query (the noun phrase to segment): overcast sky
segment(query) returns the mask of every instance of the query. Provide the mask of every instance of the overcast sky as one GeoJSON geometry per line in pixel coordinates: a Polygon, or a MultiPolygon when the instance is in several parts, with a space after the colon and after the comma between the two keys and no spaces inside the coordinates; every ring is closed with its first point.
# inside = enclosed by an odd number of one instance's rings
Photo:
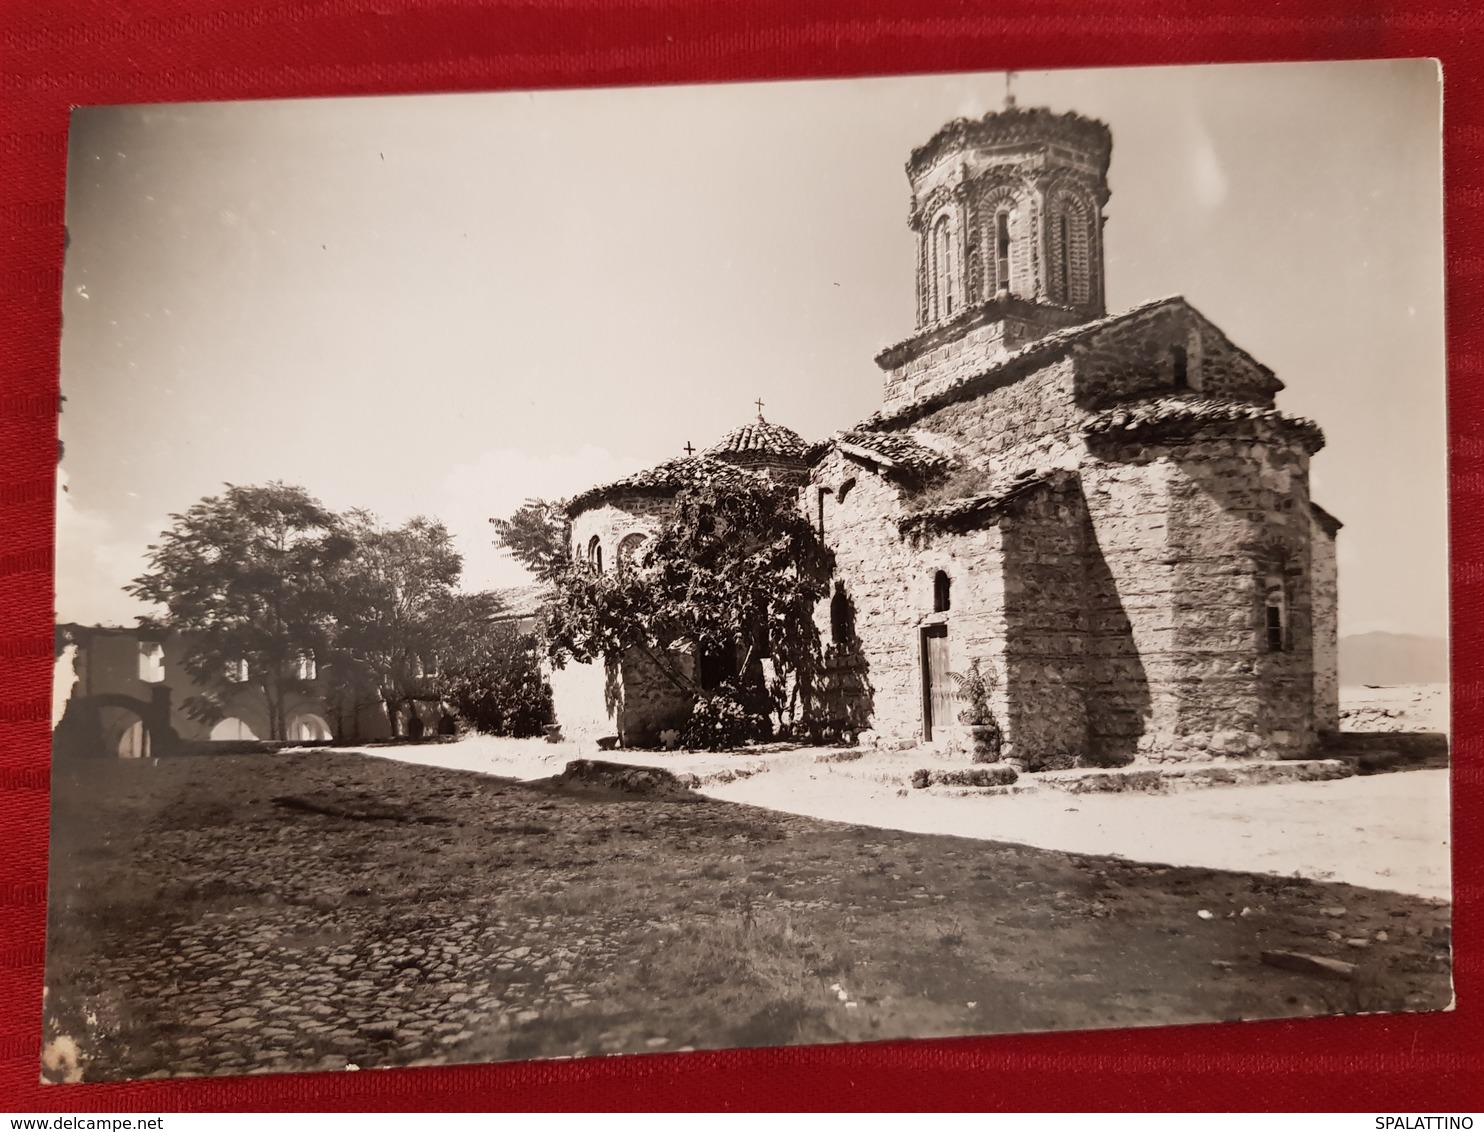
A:
{"type": "MultiPolygon", "coordinates": [[[[880,405],[876,351],[913,330],[913,253],[904,160],[945,121],[1001,105],[1001,74],[902,79],[85,109],[74,113],[69,170],[62,374],[66,452],[59,495],[58,618],[125,623],[143,609],[120,593],[171,514],[230,483],[299,482],[333,508],[366,507],[395,523],[422,512],[445,520],[465,555],[468,588],[521,584],[525,574],[490,544],[489,516],[510,514],[528,495],[557,497],[710,443],[755,410],[814,439],[845,427],[880,405]]],[[[1287,383],[1279,407],[1320,421],[1330,443],[1313,461],[1313,497],[1345,522],[1340,541],[1342,631],[1446,632],[1447,598],[1439,87],[1432,63],[1415,61],[1024,73],[1015,79],[1018,102],[1100,117],[1114,133],[1106,238],[1109,311],[1181,293],[1287,383]]]]}

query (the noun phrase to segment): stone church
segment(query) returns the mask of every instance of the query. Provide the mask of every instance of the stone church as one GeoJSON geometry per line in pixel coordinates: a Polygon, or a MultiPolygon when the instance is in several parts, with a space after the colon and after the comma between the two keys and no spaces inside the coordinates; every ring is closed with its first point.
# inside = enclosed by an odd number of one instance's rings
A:
{"type": "MultiPolygon", "coordinates": [[[[884,377],[880,410],[817,444],[758,416],[710,448],[570,499],[574,552],[602,570],[639,552],[691,475],[716,463],[791,485],[837,558],[833,598],[818,612],[828,663],[820,709],[837,731],[943,744],[959,733],[952,676],[977,663],[994,681],[991,700],[1010,755],[1034,769],[1147,761],[1302,757],[1338,725],[1335,520],[1309,499],[1309,461],[1324,443],[1318,426],[1274,407],[1282,382],[1181,297],[1162,298],[1110,316],[1104,307],[1104,230],[1112,140],[1106,125],[1075,114],[1012,106],[979,119],[951,121],[909,157],[910,225],[917,238],[915,331],[875,357],[884,377]]],[[[668,684],[626,664],[620,691],[588,719],[630,744],[648,743],[689,710],[668,684]]],[[[565,727],[585,714],[558,673],[557,706],[565,727]]]]}

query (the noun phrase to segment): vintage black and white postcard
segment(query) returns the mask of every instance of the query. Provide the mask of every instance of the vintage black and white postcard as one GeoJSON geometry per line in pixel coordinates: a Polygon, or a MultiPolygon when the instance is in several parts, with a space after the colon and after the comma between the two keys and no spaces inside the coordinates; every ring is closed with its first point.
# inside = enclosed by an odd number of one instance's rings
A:
{"type": "Polygon", "coordinates": [[[1447,575],[1439,70],[1431,60],[1403,60],[79,109],[71,124],[62,369],[51,872],[43,1073],[52,1081],[285,1072],[1439,1009],[1450,1007],[1447,575]]]}

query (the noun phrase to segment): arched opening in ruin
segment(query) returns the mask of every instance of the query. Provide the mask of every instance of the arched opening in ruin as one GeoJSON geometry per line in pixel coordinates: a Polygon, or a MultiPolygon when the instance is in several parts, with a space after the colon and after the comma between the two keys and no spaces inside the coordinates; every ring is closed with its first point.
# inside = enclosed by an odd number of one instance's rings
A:
{"type": "Polygon", "coordinates": [[[209,738],[213,741],[231,741],[254,740],[258,739],[257,735],[245,721],[238,717],[228,716],[215,724],[210,733],[209,738]]]}
{"type": "Polygon", "coordinates": [[[121,758],[141,758],[150,757],[152,753],[151,736],[143,720],[137,712],[122,706],[107,705],[99,708],[99,720],[104,749],[107,754],[121,758]]]}
{"type": "Polygon", "coordinates": [[[331,732],[328,724],[322,716],[313,712],[298,712],[291,716],[286,727],[287,738],[292,741],[308,741],[319,742],[328,741],[331,737],[331,732]]]}

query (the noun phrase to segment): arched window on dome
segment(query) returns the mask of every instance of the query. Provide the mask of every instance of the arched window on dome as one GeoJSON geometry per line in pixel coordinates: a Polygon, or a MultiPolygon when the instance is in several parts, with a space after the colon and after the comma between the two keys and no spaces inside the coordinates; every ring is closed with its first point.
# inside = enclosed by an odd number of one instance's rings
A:
{"type": "Polygon", "coordinates": [[[587,549],[587,560],[596,572],[601,573],[603,569],[603,557],[601,541],[598,535],[594,535],[589,541],[587,549]]]}
{"type": "Polygon", "coordinates": [[[1078,197],[1068,195],[1060,198],[1055,208],[1053,234],[1054,250],[1054,295],[1059,301],[1072,305],[1086,304],[1092,300],[1091,289],[1089,211],[1078,197]]]}
{"type": "Polygon", "coordinates": [[[948,215],[939,218],[933,227],[931,244],[936,318],[942,319],[950,317],[954,311],[954,291],[955,283],[953,234],[948,215]]]}
{"type": "Polygon", "coordinates": [[[621,571],[637,558],[646,540],[646,535],[636,532],[625,536],[618,545],[616,559],[618,567],[621,571]]]}
{"type": "Polygon", "coordinates": [[[1057,232],[1059,253],[1058,260],[1059,288],[1059,295],[1065,300],[1069,298],[1071,291],[1069,279],[1069,228],[1067,212],[1063,210],[1058,218],[1057,232]]]}
{"type": "Polygon", "coordinates": [[[996,213],[994,246],[995,252],[995,274],[994,281],[996,294],[1007,294],[1010,289],[1011,272],[1012,240],[1010,228],[1010,214],[1008,209],[1001,209],[996,213]]]}

